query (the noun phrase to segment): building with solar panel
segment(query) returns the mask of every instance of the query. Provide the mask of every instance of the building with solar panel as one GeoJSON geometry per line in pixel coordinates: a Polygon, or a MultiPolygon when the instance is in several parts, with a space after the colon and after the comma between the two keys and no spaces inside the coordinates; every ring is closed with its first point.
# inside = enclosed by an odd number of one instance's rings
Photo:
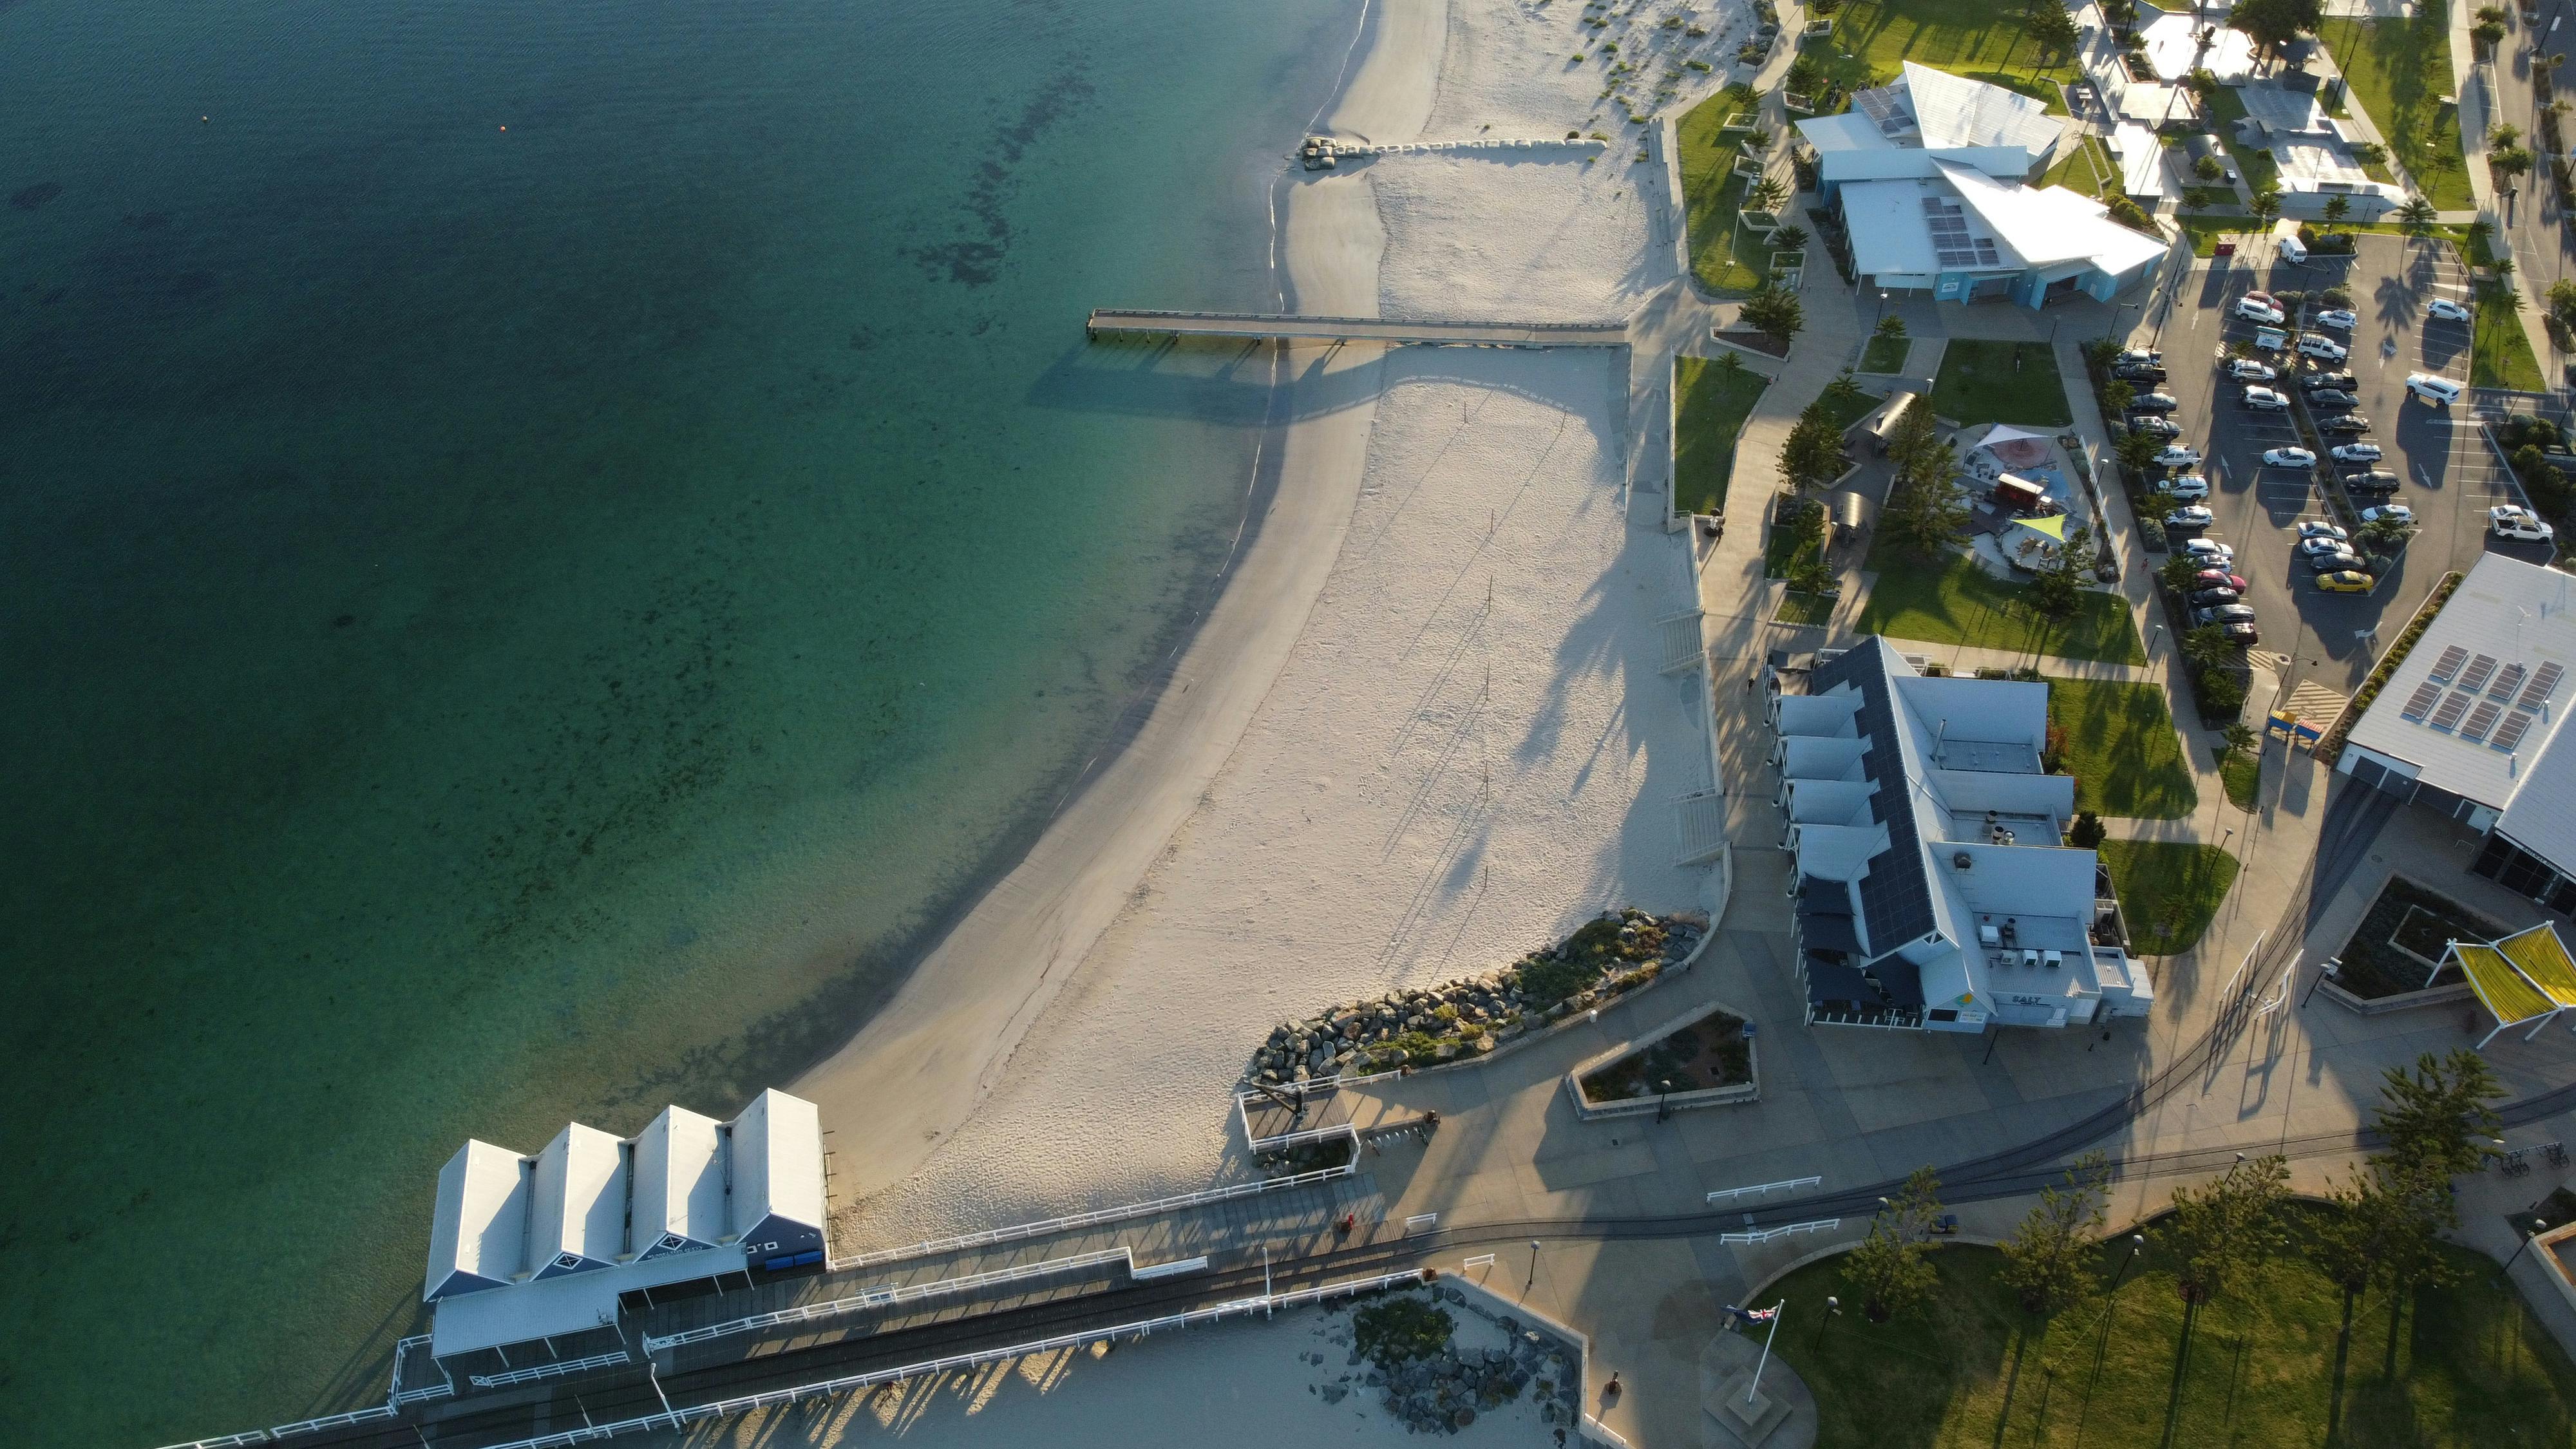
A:
{"type": "Polygon", "coordinates": [[[1854,94],[1851,112],[1799,121],[1798,132],[1815,154],[1819,193],[1850,236],[1855,268],[1867,286],[1955,301],[2008,301],[2035,308],[2079,293],[2103,301],[2155,278],[2167,243],[2111,220],[2104,203],[2066,188],[2034,186],[2069,134],[2069,119],[2048,114],[2041,100],[1909,62],[1894,84],[1854,94]]]}
{"type": "Polygon", "coordinates": [[[2563,914],[2576,914],[2576,738],[2559,728],[2569,701],[2568,672],[2576,666],[2576,580],[2557,570],[2490,553],[2472,569],[2349,731],[2336,770],[2440,813],[2485,836],[2472,869],[2563,914]]]}
{"type": "Polygon", "coordinates": [[[1820,652],[1802,693],[1781,693],[1769,702],[1788,848],[1795,860],[1794,954],[1811,1024],[1972,1032],[1993,1025],[2060,1027],[2149,1012],[2153,985],[2125,951],[2117,903],[2094,851],[2060,843],[2074,812],[2075,779],[2043,768],[2049,686],[2041,682],[1926,676],[1885,640],[1873,636],[1835,657],[1820,652]]]}

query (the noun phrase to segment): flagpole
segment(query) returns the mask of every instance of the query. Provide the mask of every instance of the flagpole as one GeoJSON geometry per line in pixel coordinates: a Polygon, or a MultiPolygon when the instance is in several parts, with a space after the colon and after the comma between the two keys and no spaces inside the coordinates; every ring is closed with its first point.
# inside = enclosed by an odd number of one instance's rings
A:
{"type": "Polygon", "coordinates": [[[1785,1297],[1774,1307],[1770,1328],[1756,1371],[1748,1385],[1747,1404],[1753,1403],[1758,1392],[1759,1377],[1767,1365],[1767,1358],[1774,1338],[1785,1311],[1785,1297]]]}

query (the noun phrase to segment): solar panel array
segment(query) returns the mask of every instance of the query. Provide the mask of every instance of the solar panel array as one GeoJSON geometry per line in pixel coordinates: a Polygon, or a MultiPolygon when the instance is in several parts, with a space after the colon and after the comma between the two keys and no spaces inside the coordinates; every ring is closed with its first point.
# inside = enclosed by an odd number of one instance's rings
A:
{"type": "Polygon", "coordinates": [[[2428,722],[2430,727],[2438,731],[2449,732],[2457,726],[2468,707],[2472,696],[2458,691],[2453,691],[2447,696],[2428,722]]]}
{"type": "Polygon", "coordinates": [[[2459,687],[2472,693],[2482,690],[2497,667],[2499,661],[2493,656],[2481,653],[2474,658],[2459,682],[2459,687]]]}
{"type": "Polygon", "coordinates": [[[1914,127],[1914,119],[1892,86],[1853,92],[1852,101],[1883,134],[1892,135],[1914,127]]]}
{"type": "Polygon", "coordinates": [[[2510,701],[2529,671],[2525,665],[2518,662],[2507,665],[2499,674],[2487,692],[2488,698],[2499,701],[2510,701]]]}
{"type": "Polygon", "coordinates": [[[1861,914],[1871,949],[1881,953],[1924,937],[1935,928],[1924,855],[1898,746],[1892,692],[1883,660],[1884,643],[1872,642],[1814,670],[1809,682],[1810,693],[1825,694],[1848,682],[1862,695],[1855,724],[1871,741],[1862,758],[1862,769],[1878,787],[1871,801],[1872,812],[1889,832],[1890,848],[1870,858],[1859,886],[1861,914]]]}
{"type": "Polygon", "coordinates": [[[2517,747],[2535,719],[2534,715],[2517,710],[2507,714],[2489,745],[2491,749],[2509,753],[2517,747]]]}
{"type": "Polygon", "coordinates": [[[2399,712],[2401,719],[2444,732],[2455,731],[2467,743],[2485,742],[2491,749],[2511,754],[2523,742],[2566,674],[2564,665],[2545,661],[2535,670],[2521,662],[2502,663],[2496,656],[2447,645],[2429,672],[2428,679],[2415,688],[2399,712]],[[2445,697],[2443,685],[2457,683],[2445,697]]]}
{"type": "Polygon", "coordinates": [[[2536,676],[2516,702],[2516,708],[2535,712],[2545,703],[2565,673],[2561,665],[2555,662],[2546,662],[2540,668],[2536,676]]]}
{"type": "Polygon", "coordinates": [[[2454,645],[2446,648],[2427,676],[2437,682],[2446,683],[2456,675],[2460,667],[2468,658],[2468,651],[2460,646],[2454,645]]]}
{"type": "Polygon", "coordinates": [[[2411,722],[2421,722],[2441,693],[2441,685],[2428,681],[2420,683],[2401,710],[2401,718],[2411,722]]]}
{"type": "Polygon", "coordinates": [[[2459,732],[2461,738],[2473,743],[2483,740],[2494,726],[2503,708],[2491,700],[2480,700],[2459,732]]]}
{"type": "Polygon", "coordinates": [[[1995,267],[2003,265],[1993,240],[1969,235],[1964,209],[1956,202],[1939,196],[1924,196],[1922,203],[1939,264],[1944,267],[1995,267]]]}

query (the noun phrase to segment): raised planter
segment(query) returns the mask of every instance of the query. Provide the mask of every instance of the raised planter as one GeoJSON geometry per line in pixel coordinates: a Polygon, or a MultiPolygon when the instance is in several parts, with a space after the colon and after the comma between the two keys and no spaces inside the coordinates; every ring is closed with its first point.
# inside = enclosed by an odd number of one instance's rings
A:
{"type": "Polygon", "coordinates": [[[2473,996],[2473,988],[2465,982],[2375,998],[2364,998],[2344,989],[2331,977],[2319,983],[2318,991],[2346,1009],[2365,1016],[2372,1016],[2422,1007],[2445,1005],[2469,999],[2473,996]]]}
{"type": "Polygon", "coordinates": [[[1690,970],[1717,937],[1713,925],[1704,931],[1686,955],[1651,978],[1630,988],[1608,1002],[1568,1012],[1548,1024],[1506,1040],[1498,1040],[1492,1051],[1404,1069],[1405,1075],[1489,1063],[1547,1039],[1568,1028],[1591,1023],[1601,1006],[1628,1001],[1690,970]]]}
{"type": "MultiPolygon", "coordinates": [[[[1645,1052],[1663,1040],[1729,1008],[1714,1001],[1675,1017],[1650,1033],[1581,1062],[1563,1077],[1566,1090],[1579,1115],[1586,1121],[1723,1105],[1739,1105],[1759,1100],[1758,1041],[1748,1018],[1744,1039],[1752,1080],[1720,1087],[1595,1102],[1584,1091],[1583,1080],[1628,1056],[1645,1052]]],[[[1742,1012],[1728,1012],[1741,1020],[1742,1012]]]]}

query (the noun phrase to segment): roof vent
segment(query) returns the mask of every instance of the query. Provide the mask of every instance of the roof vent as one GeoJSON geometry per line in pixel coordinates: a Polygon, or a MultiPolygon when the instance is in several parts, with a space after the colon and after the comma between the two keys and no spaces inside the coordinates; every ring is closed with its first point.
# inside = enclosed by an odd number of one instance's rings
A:
{"type": "Polygon", "coordinates": [[[1955,869],[1962,870],[1969,870],[1972,866],[1972,855],[1965,851],[1954,852],[1952,863],[1955,869]]]}

